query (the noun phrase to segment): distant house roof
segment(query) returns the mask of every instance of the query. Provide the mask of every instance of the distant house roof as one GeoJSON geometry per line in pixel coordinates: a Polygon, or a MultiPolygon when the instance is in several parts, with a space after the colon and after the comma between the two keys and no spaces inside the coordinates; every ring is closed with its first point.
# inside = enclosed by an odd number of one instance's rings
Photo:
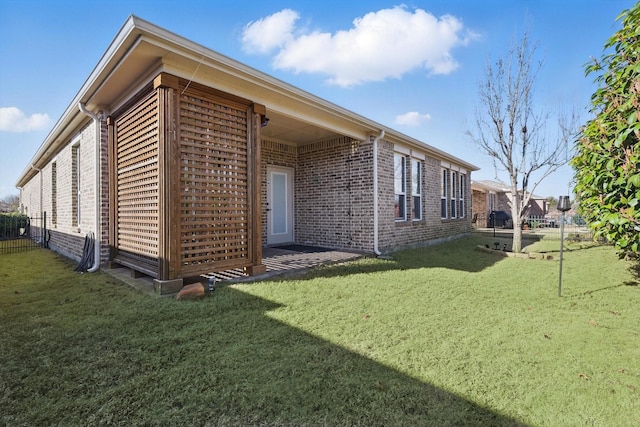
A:
{"type": "MultiPolygon", "coordinates": [[[[490,191],[498,193],[508,193],[512,190],[504,183],[500,181],[486,180],[479,180],[475,181],[471,180],[471,186],[472,190],[485,191],[490,191]]],[[[531,199],[541,200],[545,200],[547,198],[539,195],[532,194],[531,199]]]]}
{"type": "Polygon", "coordinates": [[[500,181],[486,180],[476,180],[478,181],[471,180],[471,188],[474,189],[484,191],[492,191],[497,193],[500,192],[509,192],[510,190],[508,186],[504,183],[500,181]]]}

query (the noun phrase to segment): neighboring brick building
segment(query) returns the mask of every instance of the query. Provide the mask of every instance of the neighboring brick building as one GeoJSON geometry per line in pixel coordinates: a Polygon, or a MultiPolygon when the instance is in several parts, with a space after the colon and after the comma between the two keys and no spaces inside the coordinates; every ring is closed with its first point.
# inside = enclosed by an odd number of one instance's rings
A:
{"type": "MultiPolygon", "coordinates": [[[[483,180],[471,182],[472,196],[472,205],[474,226],[483,227],[490,227],[490,216],[492,211],[503,211],[511,215],[511,192],[507,185],[499,181],[483,180]]],[[[548,208],[546,199],[538,196],[532,195],[530,199],[528,208],[525,214],[527,216],[543,218],[548,212],[548,208]]]]}
{"type": "Polygon", "coordinates": [[[95,247],[99,255],[92,269],[113,262],[154,277],[159,283],[180,281],[185,277],[232,268],[244,268],[250,275],[263,271],[262,246],[296,243],[377,253],[433,243],[464,235],[471,230],[471,172],[478,169],[473,165],[246,66],[138,18],[130,17],[18,180],[24,212],[35,215],[47,211],[51,230],[50,247],[72,258],[80,259],[87,233],[96,234],[95,247]]]}
{"type": "Polygon", "coordinates": [[[490,227],[491,212],[496,211],[504,211],[511,214],[510,200],[508,196],[509,189],[504,183],[496,181],[483,180],[481,181],[474,181],[471,183],[472,197],[472,208],[474,225],[481,227],[490,227]]]}

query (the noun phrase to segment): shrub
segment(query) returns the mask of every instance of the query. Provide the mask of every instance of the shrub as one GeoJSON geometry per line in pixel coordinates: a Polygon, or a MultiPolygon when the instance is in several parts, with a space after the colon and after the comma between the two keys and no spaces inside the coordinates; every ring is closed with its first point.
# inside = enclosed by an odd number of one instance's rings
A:
{"type": "Polygon", "coordinates": [[[0,239],[5,239],[16,238],[29,233],[30,220],[27,215],[15,213],[0,213],[0,239]]]}

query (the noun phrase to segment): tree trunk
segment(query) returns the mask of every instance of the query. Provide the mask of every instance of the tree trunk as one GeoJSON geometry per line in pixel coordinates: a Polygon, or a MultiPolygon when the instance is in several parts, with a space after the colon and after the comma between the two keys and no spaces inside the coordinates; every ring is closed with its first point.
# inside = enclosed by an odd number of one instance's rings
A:
{"type": "Polygon", "coordinates": [[[512,207],[513,236],[512,243],[512,253],[520,253],[522,249],[522,219],[519,214],[519,209],[516,207],[512,207]]]}
{"type": "Polygon", "coordinates": [[[511,212],[513,229],[512,248],[512,253],[520,253],[522,249],[522,221],[521,214],[523,201],[522,200],[522,196],[518,191],[516,177],[515,178],[512,173],[511,186],[511,212]]]}

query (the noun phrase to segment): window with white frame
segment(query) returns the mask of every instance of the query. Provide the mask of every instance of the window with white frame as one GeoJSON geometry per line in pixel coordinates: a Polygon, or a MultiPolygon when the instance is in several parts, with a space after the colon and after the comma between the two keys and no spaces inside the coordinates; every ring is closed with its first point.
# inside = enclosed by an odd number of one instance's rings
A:
{"type": "Polygon", "coordinates": [[[441,174],[441,218],[444,219],[448,218],[448,207],[449,185],[449,170],[442,167],[441,174]]]}
{"type": "Polygon", "coordinates": [[[80,223],[80,197],[81,193],[80,188],[81,188],[80,183],[81,176],[80,171],[80,144],[78,143],[72,146],[72,226],[78,226],[80,223]]]}
{"type": "Polygon", "coordinates": [[[417,159],[411,159],[411,182],[412,204],[411,216],[413,220],[422,220],[422,162],[417,159]]]}
{"type": "Polygon", "coordinates": [[[51,166],[51,223],[56,225],[57,221],[57,162],[54,161],[51,166]]]}
{"type": "Polygon", "coordinates": [[[467,181],[467,170],[442,161],[441,166],[441,219],[448,219],[465,218],[466,214],[466,194],[468,186],[467,181]]]}
{"type": "Polygon", "coordinates": [[[459,198],[459,208],[458,212],[459,218],[464,218],[466,214],[465,211],[465,206],[466,184],[466,174],[460,172],[459,198]]]}
{"type": "Polygon", "coordinates": [[[402,221],[406,220],[406,159],[402,154],[394,153],[394,216],[396,220],[402,221]]]}
{"type": "Polygon", "coordinates": [[[451,207],[450,218],[457,218],[457,206],[458,200],[457,202],[458,188],[458,173],[455,171],[451,171],[451,196],[450,203],[451,207]]]}

